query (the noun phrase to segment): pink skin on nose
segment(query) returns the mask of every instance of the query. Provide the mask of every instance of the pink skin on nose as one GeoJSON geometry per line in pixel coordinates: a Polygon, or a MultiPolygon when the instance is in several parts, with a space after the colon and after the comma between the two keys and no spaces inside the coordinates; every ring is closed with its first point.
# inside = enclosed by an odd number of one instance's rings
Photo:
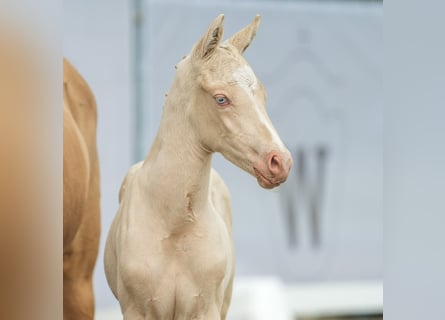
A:
{"type": "Polygon", "coordinates": [[[285,182],[292,166],[292,158],[288,150],[284,151],[286,152],[273,151],[266,154],[263,161],[255,163],[253,166],[254,171],[257,178],[258,182],[263,188],[270,189],[280,185],[281,183],[285,182]]]}

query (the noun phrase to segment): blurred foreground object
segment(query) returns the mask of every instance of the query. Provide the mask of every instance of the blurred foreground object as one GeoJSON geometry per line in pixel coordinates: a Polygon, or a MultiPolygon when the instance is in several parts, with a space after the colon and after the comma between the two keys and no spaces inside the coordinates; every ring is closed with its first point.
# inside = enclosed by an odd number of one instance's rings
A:
{"type": "Polygon", "coordinates": [[[56,319],[61,313],[61,296],[58,291],[61,280],[60,255],[56,258],[61,242],[61,180],[61,122],[60,99],[61,95],[60,70],[61,63],[52,56],[51,45],[48,35],[39,26],[36,11],[32,15],[22,15],[5,9],[6,5],[2,2],[0,10],[0,214],[0,319],[56,319]],[[53,82],[54,76],[58,76],[58,83],[53,82]]]}

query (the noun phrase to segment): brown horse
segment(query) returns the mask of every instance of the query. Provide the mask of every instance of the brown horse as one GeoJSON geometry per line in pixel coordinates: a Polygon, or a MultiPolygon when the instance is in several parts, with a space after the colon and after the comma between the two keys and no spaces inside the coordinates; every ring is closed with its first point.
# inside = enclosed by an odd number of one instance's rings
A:
{"type": "Polygon", "coordinates": [[[98,253],[100,233],[100,198],[98,157],[96,143],[96,132],[97,114],[95,98],[87,83],[68,61],[64,59],[63,72],[63,141],[64,145],[63,154],[63,252],[63,280],[64,290],[63,294],[64,320],[73,319],[77,320],[94,318],[94,301],[92,281],[92,277],[98,253]]]}

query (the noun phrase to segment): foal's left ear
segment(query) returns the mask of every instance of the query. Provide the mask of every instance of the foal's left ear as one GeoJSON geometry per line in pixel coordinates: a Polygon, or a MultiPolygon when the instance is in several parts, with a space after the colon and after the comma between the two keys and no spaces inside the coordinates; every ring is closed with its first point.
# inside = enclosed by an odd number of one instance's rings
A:
{"type": "Polygon", "coordinates": [[[193,49],[193,56],[200,58],[206,58],[210,56],[215,50],[218,46],[222,38],[223,34],[223,27],[224,15],[220,14],[210,25],[207,31],[195,46],[193,49]]]}
{"type": "Polygon", "coordinates": [[[236,48],[237,48],[240,53],[242,55],[249,46],[254,38],[256,34],[257,29],[260,23],[260,15],[256,15],[256,16],[252,22],[247,26],[235,34],[230,38],[226,41],[231,44],[236,48]]]}

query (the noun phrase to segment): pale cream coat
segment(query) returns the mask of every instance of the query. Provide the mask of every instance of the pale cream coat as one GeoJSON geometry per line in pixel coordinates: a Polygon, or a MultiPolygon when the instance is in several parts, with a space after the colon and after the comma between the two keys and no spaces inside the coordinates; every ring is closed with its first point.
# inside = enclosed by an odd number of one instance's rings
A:
{"type": "Polygon", "coordinates": [[[290,154],[279,138],[265,110],[265,90],[241,55],[254,37],[259,21],[258,15],[252,23],[225,42],[221,43],[224,16],[220,15],[212,23],[206,33],[194,47],[190,55],[186,56],[177,66],[177,73],[165,103],[163,115],[157,136],[146,159],[132,167],[122,185],[119,195],[119,209],[108,235],[105,252],[105,270],[110,287],[120,304],[125,319],[151,319],[155,320],[172,319],[225,319],[230,302],[234,272],[234,251],[232,239],[232,222],[229,193],[222,179],[211,167],[212,153],[218,152],[239,167],[257,177],[259,184],[266,188],[272,188],[285,181],[292,164],[290,154]]]}

